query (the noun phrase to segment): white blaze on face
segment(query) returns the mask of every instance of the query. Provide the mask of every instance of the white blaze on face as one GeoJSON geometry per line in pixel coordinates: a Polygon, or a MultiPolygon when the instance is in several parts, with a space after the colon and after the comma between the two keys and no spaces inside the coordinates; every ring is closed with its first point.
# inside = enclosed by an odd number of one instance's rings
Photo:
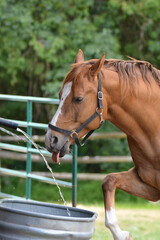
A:
{"type": "Polygon", "coordinates": [[[119,226],[118,221],[116,214],[115,209],[111,207],[111,209],[107,211],[106,212],[106,217],[105,221],[106,227],[108,227],[111,231],[113,235],[114,239],[115,240],[128,240],[129,238],[129,234],[130,236],[129,232],[125,231],[122,231],[119,226]]]}
{"type": "Polygon", "coordinates": [[[57,121],[60,114],[61,114],[61,110],[66,99],[70,93],[71,92],[72,82],[68,82],[70,83],[66,83],[63,88],[62,93],[61,99],[59,105],[59,106],[51,122],[52,125],[56,126],[57,121]]]}

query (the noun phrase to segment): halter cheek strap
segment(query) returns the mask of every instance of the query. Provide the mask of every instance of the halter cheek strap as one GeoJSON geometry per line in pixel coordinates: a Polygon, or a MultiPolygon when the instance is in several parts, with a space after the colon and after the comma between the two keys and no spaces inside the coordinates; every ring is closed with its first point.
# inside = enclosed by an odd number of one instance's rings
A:
{"type": "Polygon", "coordinates": [[[99,73],[98,88],[98,96],[97,94],[98,101],[96,110],[94,114],[89,118],[79,127],[75,130],[70,131],[62,128],[60,128],[49,123],[49,127],[50,129],[61,133],[65,135],[67,135],[74,139],[75,143],[79,146],[83,146],[86,141],[89,137],[95,130],[90,130],[85,136],[81,142],[80,141],[78,137],[78,133],[83,130],[86,126],[88,126],[90,122],[92,122],[98,115],[100,118],[100,124],[99,129],[103,124],[104,122],[102,114],[103,114],[103,101],[102,103],[103,97],[102,89],[101,78],[101,73],[99,73]]]}

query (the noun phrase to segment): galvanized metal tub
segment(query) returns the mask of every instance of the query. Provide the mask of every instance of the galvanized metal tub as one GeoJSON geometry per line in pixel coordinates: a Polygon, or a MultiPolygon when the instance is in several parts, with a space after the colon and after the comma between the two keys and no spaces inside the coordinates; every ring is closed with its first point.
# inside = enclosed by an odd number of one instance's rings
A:
{"type": "Polygon", "coordinates": [[[11,200],[5,199],[0,202],[0,239],[7,240],[36,240],[46,240],[50,239],[59,240],[82,240],[87,240],[91,239],[94,232],[94,224],[97,214],[93,212],[77,208],[69,207],[69,210],[72,216],[68,216],[67,211],[65,206],[46,203],[34,201],[22,200],[11,200]]]}

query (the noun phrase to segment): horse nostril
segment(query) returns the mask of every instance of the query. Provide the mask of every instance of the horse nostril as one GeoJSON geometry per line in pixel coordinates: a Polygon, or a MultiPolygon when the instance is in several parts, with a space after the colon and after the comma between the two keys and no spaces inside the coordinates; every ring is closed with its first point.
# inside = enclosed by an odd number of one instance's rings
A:
{"type": "Polygon", "coordinates": [[[52,136],[50,140],[50,145],[52,149],[55,147],[58,141],[58,137],[54,136],[52,136]]]}

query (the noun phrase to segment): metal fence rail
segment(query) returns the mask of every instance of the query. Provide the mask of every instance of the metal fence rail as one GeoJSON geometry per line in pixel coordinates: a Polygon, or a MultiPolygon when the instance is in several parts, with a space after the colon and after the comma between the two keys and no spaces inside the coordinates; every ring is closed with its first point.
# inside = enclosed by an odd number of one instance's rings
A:
{"type": "MultiPolygon", "coordinates": [[[[4,168],[0,167],[0,175],[16,176],[24,178],[26,178],[26,199],[31,199],[31,179],[35,179],[39,181],[46,182],[51,184],[55,184],[54,180],[51,178],[40,176],[33,174],[32,173],[32,154],[36,154],[39,153],[37,149],[32,148],[32,144],[28,142],[27,141],[26,147],[9,144],[0,142],[0,148],[18,152],[23,152],[27,153],[26,164],[26,173],[23,173],[19,171],[4,168]]],[[[46,124],[32,122],[32,113],[33,113],[32,109],[33,103],[57,104],[59,103],[59,99],[46,98],[34,97],[22,96],[10,95],[0,94],[0,100],[9,101],[21,102],[25,102],[27,105],[27,117],[26,121],[22,121],[10,119],[8,119],[18,123],[19,127],[24,127],[27,129],[27,133],[31,138],[32,136],[32,130],[33,128],[42,129],[47,129],[48,125],[46,124]]],[[[72,205],[76,207],[77,199],[77,147],[74,143],[73,147],[72,151],[73,151],[72,155],[68,155],[63,158],[65,158],[71,160],[72,157],[72,182],[69,182],[58,180],[57,181],[58,184],[61,185],[71,188],[72,188],[72,205]]],[[[17,197],[12,195],[11,195],[1,192],[0,193],[0,197],[17,197]]],[[[49,152],[42,150],[42,153],[46,156],[52,156],[49,152]]]]}

